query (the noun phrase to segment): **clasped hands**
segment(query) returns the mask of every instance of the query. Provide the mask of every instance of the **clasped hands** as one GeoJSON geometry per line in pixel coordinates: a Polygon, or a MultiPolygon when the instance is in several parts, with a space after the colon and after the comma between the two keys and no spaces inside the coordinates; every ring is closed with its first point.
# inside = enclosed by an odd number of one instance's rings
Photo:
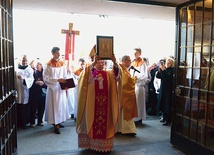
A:
{"type": "MultiPolygon", "coordinates": [[[[66,83],[67,82],[66,79],[61,78],[57,80],[59,83],[66,83]]],[[[69,89],[67,88],[63,89],[67,91],[69,89]]]]}
{"type": "Polygon", "coordinates": [[[37,81],[34,83],[40,86],[41,86],[45,83],[42,81],[37,81]]]}

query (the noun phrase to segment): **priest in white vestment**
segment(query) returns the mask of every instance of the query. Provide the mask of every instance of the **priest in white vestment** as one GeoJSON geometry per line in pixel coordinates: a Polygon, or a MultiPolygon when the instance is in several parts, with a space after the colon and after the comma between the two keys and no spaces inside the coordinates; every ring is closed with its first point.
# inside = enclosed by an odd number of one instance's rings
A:
{"type": "Polygon", "coordinates": [[[18,66],[18,70],[15,72],[15,76],[17,95],[17,104],[18,102],[17,108],[18,118],[17,122],[18,126],[20,126],[25,129],[27,124],[29,123],[29,113],[28,109],[29,95],[29,90],[33,84],[34,80],[33,74],[34,72],[30,65],[28,65],[28,60],[26,55],[22,56],[21,62],[18,66]]]}

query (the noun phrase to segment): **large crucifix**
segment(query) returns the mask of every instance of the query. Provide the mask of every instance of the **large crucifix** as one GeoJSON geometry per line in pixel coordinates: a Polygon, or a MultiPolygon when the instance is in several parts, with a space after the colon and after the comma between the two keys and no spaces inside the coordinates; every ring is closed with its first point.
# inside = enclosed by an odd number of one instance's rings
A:
{"type": "Polygon", "coordinates": [[[66,34],[66,38],[65,49],[65,60],[69,60],[67,61],[71,60],[69,59],[74,60],[74,51],[75,35],[79,35],[79,31],[77,31],[73,30],[73,23],[69,23],[69,29],[67,30],[63,29],[62,28],[61,33],[66,34]],[[71,54],[71,59],[70,57],[71,54]]]}

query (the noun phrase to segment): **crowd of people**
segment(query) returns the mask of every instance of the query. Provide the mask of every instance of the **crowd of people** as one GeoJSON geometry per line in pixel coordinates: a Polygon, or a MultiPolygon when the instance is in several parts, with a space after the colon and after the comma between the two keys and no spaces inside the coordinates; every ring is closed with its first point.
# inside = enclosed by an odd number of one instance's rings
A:
{"type": "Polygon", "coordinates": [[[28,64],[28,59],[26,55],[22,56],[15,75],[16,79],[17,101],[17,125],[25,129],[29,126],[33,128],[36,126],[44,126],[44,121],[53,126],[55,134],[60,134],[60,128],[64,127],[63,122],[71,118],[75,120],[76,124],[76,131],[78,135],[78,144],[79,148],[83,148],[90,149],[101,152],[107,152],[112,151],[113,147],[114,139],[115,134],[122,134],[135,136],[137,133],[137,127],[142,124],[148,115],[161,115],[160,121],[165,126],[171,125],[171,118],[173,79],[174,57],[163,58],[157,63],[150,64],[147,58],[142,57],[142,52],[140,48],[133,48],[133,55],[124,55],[119,63],[114,54],[108,60],[104,60],[96,54],[96,46],[94,46],[89,54],[91,61],[87,62],[81,58],[78,61],[78,67],[66,65],[64,61],[60,59],[60,47],[53,47],[51,51],[52,57],[48,62],[43,65],[38,59],[28,64]],[[67,78],[73,78],[75,87],[62,89],[60,85],[67,82],[67,78]],[[130,59],[134,56],[133,60],[130,59]]]}

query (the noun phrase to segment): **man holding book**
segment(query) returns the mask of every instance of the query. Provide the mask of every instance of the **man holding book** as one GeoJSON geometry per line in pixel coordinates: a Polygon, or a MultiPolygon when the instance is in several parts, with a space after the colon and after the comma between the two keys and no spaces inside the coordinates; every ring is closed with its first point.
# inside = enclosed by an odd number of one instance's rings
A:
{"type": "Polygon", "coordinates": [[[64,64],[64,62],[59,59],[60,55],[60,49],[57,47],[53,47],[51,52],[53,56],[51,60],[48,62],[44,68],[43,77],[44,81],[47,86],[46,100],[45,115],[45,121],[46,121],[54,126],[54,131],[56,134],[60,134],[60,132],[59,128],[65,127],[64,126],[60,124],[68,119],[69,119],[68,102],[67,96],[66,93],[66,89],[62,89],[61,86],[64,83],[66,83],[67,71],[66,67],[64,64]]]}
{"type": "Polygon", "coordinates": [[[116,131],[119,109],[117,90],[117,80],[119,76],[119,67],[116,62],[114,55],[111,58],[114,66],[113,69],[108,71],[104,70],[104,60],[101,60],[99,56],[95,55],[95,51],[91,56],[93,60],[92,64],[87,65],[81,74],[78,83],[78,92],[80,92],[78,98],[77,118],[76,123],[76,129],[78,136],[78,148],[84,148],[94,150],[100,152],[111,152],[113,148],[114,134],[115,136],[116,131]]]}

